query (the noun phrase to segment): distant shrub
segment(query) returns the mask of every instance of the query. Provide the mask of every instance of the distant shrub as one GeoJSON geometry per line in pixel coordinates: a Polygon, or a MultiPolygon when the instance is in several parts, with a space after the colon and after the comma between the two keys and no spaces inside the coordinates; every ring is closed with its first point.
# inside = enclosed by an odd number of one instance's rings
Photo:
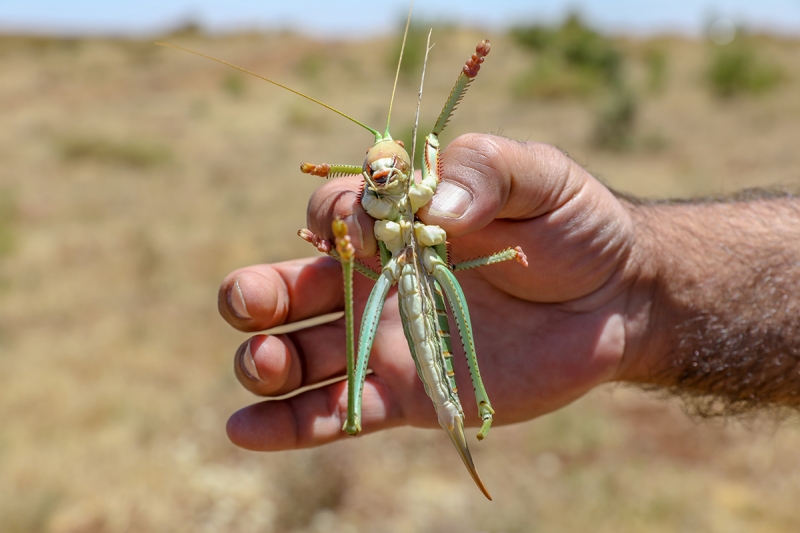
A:
{"type": "Polygon", "coordinates": [[[171,38],[189,38],[202,36],[204,32],[200,22],[192,18],[187,18],[187,19],[180,21],[164,36],[165,40],[171,38]]]}
{"type": "Polygon", "coordinates": [[[617,90],[613,91],[607,103],[599,112],[597,116],[592,140],[594,145],[599,148],[614,150],[626,150],[632,148],[634,143],[635,124],[638,108],[638,103],[634,93],[621,87],[617,90]]]}
{"type": "Polygon", "coordinates": [[[512,82],[512,94],[519,98],[540,98],[554,100],[575,97],[587,97],[597,92],[602,84],[596,75],[590,71],[583,69],[570,68],[562,58],[552,55],[541,57],[512,82]]]}
{"type": "Polygon", "coordinates": [[[513,85],[514,96],[527,97],[557,98],[576,96],[581,97],[596,93],[604,87],[621,82],[624,56],[613,44],[610,40],[585,25],[577,14],[572,14],[557,28],[536,25],[523,27],[517,27],[511,30],[511,37],[522,47],[537,53],[531,67],[521,74],[513,85]]]}
{"type": "Polygon", "coordinates": [[[745,38],[738,37],[729,45],[720,47],[714,52],[706,72],[706,79],[713,94],[721,98],[728,98],[741,94],[760,94],[775,88],[785,77],[780,67],[765,60],[759,55],[754,45],[745,38]]]}
{"type": "Polygon", "coordinates": [[[86,43],[85,38],[69,37],[33,36],[15,35],[11,32],[0,36],[0,56],[11,51],[24,51],[36,56],[65,52],[72,54],[77,54],[82,51],[86,43]]]}
{"type": "Polygon", "coordinates": [[[226,73],[223,78],[221,84],[223,91],[231,97],[237,99],[244,97],[246,87],[246,83],[242,75],[238,72],[233,72],[231,73],[226,73]]]}
{"type": "Polygon", "coordinates": [[[619,81],[623,59],[623,55],[613,44],[610,40],[584,25],[578,16],[573,14],[565,21],[560,30],[562,52],[568,63],[578,68],[588,69],[604,77],[606,81],[613,83],[619,81]]]}
{"type": "MultiPolygon", "coordinates": [[[[400,67],[400,83],[419,83],[418,77],[421,72],[425,55],[427,39],[430,28],[430,26],[412,22],[409,28],[402,60],[400,67]]],[[[402,38],[397,40],[396,45],[391,47],[385,61],[387,70],[394,74],[397,68],[398,61],[400,54],[402,42],[402,38]]],[[[399,33],[402,36],[406,23],[404,18],[399,33]]]]}
{"type": "Polygon", "coordinates": [[[517,44],[535,54],[532,64],[512,84],[512,94],[517,97],[555,99],[580,97],[585,98],[606,93],[609,102],[597,113],[590,141],[598,148],[619,150],[628,148],[632,145],[637,107],[637,102],[632,92],[626,89],[622,74],[624,65],[624,56],[610,40],[585,25],[577,14],[571,14],[558,28],[536,25],[515,28],[511,30],[511,36],[517,44]]]}
{"type": "Polygon", "coordinates": [[[120,39],[113,42],[127,55],[128,60],[132,65],[141,66],[151,66],[156,63],[160,62],[163,58],[163,50],[148,41],[142,41],[130,39],[120,39]]]}
{"type": "Polygon", "coordinates": [[[654,47],[649,47],[645,52],[644,60],[647,72],[647,90],[651,93],[659,93],[663,91],[666,85],[667,77],[667,54],[662,48],[654,47]]]}
{"type": "Polygon", "coordinates": [[[298,129],[312,131],[320,129],[319,114],[316,113],[317,109],[305,104],[305,102],[294,102],[287,110],[285,117],[285,122],[287,126],[293,129],[298,129]]]}
{"type": "Polygon", "coordinates": [[[312,52],[303,56],[296,65],[294,69],[297,76],[306,81],[317,81],[323,74],[327,60],[324,56],[317,52],[312,52]]]}
{"type": "Polygon", "coordinates": [[[42,488],[33,491],[7,496],[0,502],[0,529],[5,533],[34,532],[46,531],[54,516],[58,511],[63,500],[63,495],[60,491],[48,488],[42,488]]]}
{"type": "Polygon", "coordinates": [[[8,190],[0,189],[0,257],[4,256],[11,252],[14,246],[14,235],[13,226],[16,219],[16,206],[10,193],[8,190]]]}
{"type": "Polygon", "coordinates": [[[539,52],[549,49],[554,47],[558,34],[558,30],[550,27],[536,25],[512,28],[510,34],[516,43],[525,48],[539,52]]]}
{"type": "Polygon", "coordinates": [[[655,130],[641,136],[640,143],[641,148],[649,152],[660,152],[668,148],[671,143],[669,138],[662,130],[655,130]]]}
{"type": "Polygon", "coordinates": [[[62,157],[68,161],[77,161],[90,160],[107,163],[142,168],[164,163],[170,160],[172,155],[168,147],[157,143],[134,140],[120,141],[115,141],[103,138],[75,137],[60,140],[60,149],[62,157]]]}

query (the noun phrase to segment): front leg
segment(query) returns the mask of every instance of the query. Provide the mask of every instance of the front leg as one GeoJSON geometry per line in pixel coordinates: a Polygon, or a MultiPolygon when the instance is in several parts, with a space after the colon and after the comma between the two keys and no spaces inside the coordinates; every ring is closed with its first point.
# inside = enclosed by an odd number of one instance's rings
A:
{"type": "MultiPolygon", "coordinates": [[[[328,255],[340,261],[342,260],[336,249],[331,247],[331,243],[327,240],[318,236],[309,230],[304,228],[298,231],[298,236],[315,247],[319,251],[328,255]]],[[[373,280],[377,280],[380,274],[367,266],[359,262],[354,260],[352,265],[353,269],[368,278],[373,280]]]]}
{"type": "Polygon", "coordinates": [[[431,133],[427,136],[424,149],[421,182],[411,187],[409,195],[413,213],[430,201],[436,190],[441,174],[441,167],[439,137],[471,82],[477,75],[484,60],[490,50],[490,44],[488,40],[479,42],[475,52],[465,64],[437,120],[431,133]]]}
{"type": "Polygon", "coordinates": [[[440,177],[440,151],[438,135],[434,133],[430,133],[426,138],[423,155],[423,162],[421,171],[422,177],[420,183],[413,184],[409,191],[409,200],[414,214],[423,206],[428,204],[436,190],[440,177]]]}
{"type": "Polygon", "coordinates": [[[300,170],[304,173],[326,178],[330,178],[345,175],[357,175],[362,173],[363,167],[358,165],[331,164],[325,163],[319,164],[305,163],[301,163],[300,170]]]}
{"type": "Polygon", "coordinates": [[[361,402],[369,357],[380,318],[389,289],[397,281],[397,267],[393,259],[386,264],[379,275],[367,301],[362,319],[357,355],[354,344],[353,295],[352,272],[355,265],[354,258],[354,250],[349,237],[345,223],[336,218],[333,223],[335,250],[330,253],[342,262],[344,281],[344,296],[346,339],[346,358],[348,389],[348,397],[347,418],[342,429],[347,433],[354,436],[361,432],[361,402]]]}
{"type": "MultiPolygon", "coordinates": [[[[347,354],[348,396],[348,408],[347,419],[343,427],[344,431],[350,435],[356,436],[361,430],[361,407],[364,383],[366,376],[368,362],[380,318],[389,289],[396,282],[394,262],[383,269],[370,294],[362,318],[358,346],[358,352],[354,356],[351,352],[347,354]]],[[[348,299],[352,307],[352,294],[348,299]]]]}

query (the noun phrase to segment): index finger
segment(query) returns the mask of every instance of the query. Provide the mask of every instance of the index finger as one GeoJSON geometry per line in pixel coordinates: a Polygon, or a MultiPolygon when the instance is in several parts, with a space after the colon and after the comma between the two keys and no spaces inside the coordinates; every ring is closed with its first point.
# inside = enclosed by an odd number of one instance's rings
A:
{"type": "Polygon", "coordinates": [[[259,331],[341,310],[343,306],[343,296],[340,264],[332,258],[321,257],[296,260],[272,264],[262,264],[239,269],[229,274],[221,284],[218,294],[218,309],[223,318],[235,328],[245,332],[259,331]]]}

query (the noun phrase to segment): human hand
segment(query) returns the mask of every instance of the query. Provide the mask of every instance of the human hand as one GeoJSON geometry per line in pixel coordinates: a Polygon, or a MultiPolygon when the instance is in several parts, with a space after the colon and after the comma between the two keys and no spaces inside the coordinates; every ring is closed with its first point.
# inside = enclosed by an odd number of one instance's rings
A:
{"type": "MultiPolygon", "coordinates": [[[[432,203],[417,214],[427,224],[440,225],[448,234],[454,263],[489,254],[509,246],[522,246],[531,264],[527,269],[513,262],[457,273],[470,307],[481,373],[500,425],[526,420],[566,405],[602,382],[623,378],[632,371],[647,319],[647,289],[641,275],[641,262],[630,208],[567,156],[554,147],[483,135],[465,135],[453,141],[443,154],[443,180],[432,203]]],[[[332,258],[319,258],[248,267],[231,273],[220,287],[219,307],[224,318],[238,330],[257,331],[343,309],[341,269],[332,258]]],[[[274,450],[313,446],[339,439],[347,407],[346,382],[339,382],[283,400],[257,403],[232,415],[227,430],[233,442],[247,449],[274,450]]],[[[364,389],[362,423],[365,432],[401,425],[436,427],[437,421],[407,348],[398,311],[396,291],[392,291],[385,305],[369,364],[372,370],[364,389]]],[[[249,349],[259,379],[250,379],[250,390],[265,396],[277,396],[345,373],[344,324],[341,320],[280,336],[255,336],[239,349],[249,349]]],[[[330,180],[314,194],[309,204],[309,228],[318,235],[329,238],[332,218],[345,218],[356,247],[367,257],[376,253],[371,221],[356,200],[360,177],[330,180]]],[[[355,282],[355,310],[361,310],[373,283],[357,275],[355,282]]],[[[464,391],[461,398],[468,423],[479,423],[475,405],[464,391]]],[[[454,342],[458,382],[469,383],[466,368],[454,342]]]]}

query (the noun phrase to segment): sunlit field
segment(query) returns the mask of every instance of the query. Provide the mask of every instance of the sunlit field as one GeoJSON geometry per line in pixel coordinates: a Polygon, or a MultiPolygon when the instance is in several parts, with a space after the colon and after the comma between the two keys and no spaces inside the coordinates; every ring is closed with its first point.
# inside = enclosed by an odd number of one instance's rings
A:
{"type": "MultiPolygon", "coordinates": [[[[298,171],[300,161],[359,163],[373,138],[358,127],[287,92],[213,62],[147,41],[3,37],[0,43],[0,531],[71,533],[152,532],[663,532],[800,532],[800,433],[795,420],[697,421],[684,416],[680,404],[621,385],[604,387],[559,412],[520,425],[495,428],[485,442],[471,443],[475,461],[495,501],[482,498],[442,431],[398,429],[312,450],[266,454],[241,451],[228,442],[223,425],[231,412],[257,400],[239,386],[232,373],[233,350],[248,337],[229,328],[217,314],[216,293],[221,279],[234,268],[315,254],[295,233],[305,225],[306,200],[319,181],[298,171]]],[[[727,194],[746,187],[797,187],[800,181],[800,41],[751,35],[727,45],[673,38],[641,40],[590,37],[591,48],[611,55],[583,62],[565,52],[570,32],[586,31],[574,20],[576,27],[489,35],[452,28],[435,28],[422,109],[422,131],[433,123],[462,65],[481,37],[492,39],[492,53],[444,134],[443,143],[469,131],[554,143],[615,190],[649,198],[683,198],[727,194]]],[[[287,33],[205,36],[189,28],[162,39],[208,53],[284,82],[375,126],[385,122],[399,38],[353,42],[316,42],[287,33]]],[[[410,138],[425,32],[413,31],[393,118],[394,132],[410,138]]]]}

